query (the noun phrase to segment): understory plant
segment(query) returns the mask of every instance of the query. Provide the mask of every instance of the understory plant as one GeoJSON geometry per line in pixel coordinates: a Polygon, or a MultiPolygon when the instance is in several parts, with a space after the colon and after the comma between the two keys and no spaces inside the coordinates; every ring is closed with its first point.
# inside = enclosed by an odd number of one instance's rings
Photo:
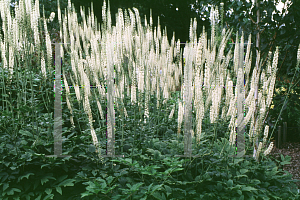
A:
{"type": "MultiPolygon", "coordinates": [[[[53,127],[56,126],[53,118],[54,104],[53,78],[55,71],[53,64],[51,40],[47,27],[55,15],[40,18],[38,0],[32,5],[30,0],[20,0],[15,8],[15,16],[11,16],[7,3],[1,0],[2,35],[0,33],[1,57],[0,135],[0,199],[266,199],[297,199],[299,194],[290,173],[282,170],[282,166],[289,163],[290,157],[281,155],[281,160],[275,163],[268,156],[274,143],[267,142],[269,127],[262,124],[272,100],[277,68],[278,49],[274,52],[273,62],[262,68],[259,57],[257,59],[258,68],[251,70],[250,36],[245,59],[240,56],[243,48],[236,43],[233,60],[231,50],[224,56],[224,49],[231,32],[223,29],[221,35],[216,36],[212,27],[211,39],[207,41],[207,35],[204,28],[199,39],[196,33],[197,20],[191,20],[190,33],[190,42],[186,44],[183,54],[180,50],[180,39],[176,43],[174,35],[169,45],[165,28],[162,35],[160,25],[153,28],[152,15],[148,24],[145,19],[145,27],[141,25],[139,13],[136,8],[125,10],[119,9],[116,18],[116,26],[112,26],[109,4],[104,1],[102,11],[103,15],[100,27],[93,15],[93,5],[87,17],[81,8],[82,23],[78,24],[74,7],[69,0],[65,15],[61,15],[59,0],[58,5],[59,39],[63,44],[61,49],[62,61],[62,81],[64,88],[62,95],[62,138],[63,154],[69,157],[44,157],[54,152],[53,127]],[[241,135],[245,137],[245,147],[243,155],[237,156],[235,146],[240,144],[241,135]],[[239,118],[242,112],[234,106],[243,102],[246,114],[244,119],[239,118]],[[240,92],[244,76],[245,69],[245,93],[240,92]],[[177,157],[179,155],[186,155],[186,150],[190,150],[193,156],[177,157]],[[113,144],[115,153],[104,151],[113,144]],[[240,124],[244,124],[244,133],[240,131],[240,124]],[[256,97],[255,92],[256,85],[260,90],[256,97]],[[180,91],[174,91],[177,86],[182,86],[180,91]],[[192,143],[191,150],[185,147],[192,143]]],[[[211,13],[212,26],[215,27],[218,15],[216,9],[212,8],[211,13]]],[[[244,44],[243,33],[239,42],[244,44]]]]}

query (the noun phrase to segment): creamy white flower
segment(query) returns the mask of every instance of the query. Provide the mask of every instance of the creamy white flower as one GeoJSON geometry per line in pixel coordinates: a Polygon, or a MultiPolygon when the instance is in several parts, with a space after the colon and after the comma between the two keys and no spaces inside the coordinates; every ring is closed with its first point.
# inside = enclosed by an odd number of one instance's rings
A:
{"type": "Polygon", "coordinates": [[[55,13],[53,12],[52,11],[48,20],[48,22],[52,22],[55,17],[55,13]]]}
{"type": "Polygon", "coordinates": [[[267,124],[265,127],[264,134],[263,143],[265,144],[267,137],[268,137],[269,127],[267,124]]]}
{"type": "Polygon", "coordinates": [[[267,151],[266,149],[264,153],[265,156],[269,154],[272,150],[273,146],[273,142],[271,142],[268,148],[267,147],[267,151]]]}
{"type": "Polygon", "coordinates": [[[171,112],[169,116],[169,118],[170,120],[173,116],[175,109],[175,107],[173,107],[173,110],[172,108],[171,112]]]}
{"type": "Polygon", "coordinates": [[[259,157],[259,155],[261,151],[262,147],[262,142],[260,142],[258,148],[257,152],[256,153],[256,161],[259,157]]]}

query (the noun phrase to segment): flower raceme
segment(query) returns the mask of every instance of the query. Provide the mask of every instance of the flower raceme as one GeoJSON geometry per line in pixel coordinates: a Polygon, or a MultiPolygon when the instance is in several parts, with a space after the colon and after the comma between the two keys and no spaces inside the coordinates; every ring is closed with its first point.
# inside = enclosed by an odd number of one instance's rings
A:
{"type": "Polygon", "coordinates": [[[53,21],[55,17],[55,13],[53,12],[51,12],[49,19],[47,21],[48,23],[53,21]]]}

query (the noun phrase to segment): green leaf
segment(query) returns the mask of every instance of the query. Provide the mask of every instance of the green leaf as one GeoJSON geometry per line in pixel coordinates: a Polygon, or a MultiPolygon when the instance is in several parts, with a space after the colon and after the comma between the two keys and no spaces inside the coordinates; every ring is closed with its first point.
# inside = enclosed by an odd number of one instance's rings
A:
{"type": "Polygon", "coordinates": [[[52,189],[51,188],[47,188],[45,191],[48,196],[52,191],[52,189]]]}
{"type": "Polygon", "coordinates": [[[221,183],[217,183],[217,190],[219,191],[223,190],[221,189],[223,188],[221,183]]]}
{"type": "Polygon", "coordinates": [[[94,176],[96,176],[97,172],[94,170],[92,170],[93,177],[94,176]]]}
{"type": "Polygon", "coordinates": [[[42,195],[41,193],[35,200],[40,200],[42,195]]]}
{"type": "Polygon", "coordinates": [[[9,183],[4,183],[3,186],[3,191],[4,191],[9,187],[9,183]]]}
{"type": "Polygon", "coordinates": [[[237,193],[240,195],[242,195],[242,191],[238,190],[237,189],[237,193]]]}
{"type": "Polygon", "coordinates": [[[156,191],[157,189],[162,187],[162,184],[158,185],[157,185],[152,188],[152,192],[156,191]]]}
{"type": "Polygon", "coordinates": [[[129,189],[132,191],[137,191],[140,186],[144,184],[145,183],[138,183],[134,185],[129,189]]]}
{"type": "Polygon", "coordinates": [[[172,195],[172,191],[171,187],[170,187],[166,185],[164,185],[165,189],[167,193],[167,198],[171,193],[172,195]]]}
{"type": "Polygon", "coordinates": [[[81,198],[85,197],[86,196],[91,196],[89,195],[93,194],[88,191],[87,191],[83,193],[81,193],[81,198]]]}
{"type": "Polygon", "coordinates": [[[62,195],[62,192],[61,187],[57,186],[56,189],[57,192],[62,195]]]}
{"type": "Polygon", "coordinates": [[[159,200],[166,200],[166,199],[163,193],[162,194],[161,196],[158,192],[155,192],[151,195],[154,197],[159,200]]]}
{"type": "Polygon", "coordinates": [[[249,171],[247,170],[249,169],[240,169],[240,173],[243,174],[249,171]]]}
{"type": "Polygon", "coordinates": [[[201,176],[199,174],[195,179],[196,182],[201,182],[201,176]]]}
{"type": "Polygon", "coordinates": [[[228,187],[232,187],[233,183],[233,181],[231,179],[227,181],[227,185],[228,187]]]}
{"type": "Polygon", "coordinates": [[[15,191],[16,192],[21,192],[21,190],[17,188],[12,188],[6,193],[9,195],[13,195],[15,191]]]}
{"type": "Polygon", "coordinates": [[[28,132],[30,131],[19,130],[19,133],[25,136],[33,137],[32,133],[28,132]]]}
{"type": "Polygon", "coordinates": [[[110,175],[107,179],[107,183],[110,184],[112,183],[110,182],[112,182],[114,178],[111,176],[110,175]]]}
{"type": "Polygon", "coordinates": [[[239,162],[243,161],[242,157],[241,159],[234,159],[234,164],[238,164],[239,162]]]}
{"type": "Polygon", "coordinates": [[[45,196],[43,200],[53,199],[54,195],[52,194],[47,194],[49,195],[45,196]]]}
{"type": "Polygon", "coordinates": [[[64,176],[60,176],[57,180],[59,182],[63,181],[64,180],[69,176],[67,175],[62,175],[64,176]]]}
{"type": "Polygon", "coordinates": [[[45,177],[41,178],[41,183],[42,185],[47,182],[49,181],[49,179],[55,180],[55,178],[51,176],[43,176],[45,177]]]}
{"type": "Polygon", "coordinates": [[[65,186],[63,187],[70,186],[74,186],[74,183],[72,183],[76,180],[72,179],[67,179],[65,180],[58,185],[59,186],[65,186]]]}
{"type": "Polygon", "coordinates": [[[262,183],[257,179],[253,179],[252,178],[251,183],[256,185],[262,183]]]}
{"type": "Polygon", "coordinates": [[[23,175],[18,178],[18,182],[24,178],[30,179],[29,178],[30,175],[34,175],[34,173],[28,173],[24,175],[23,175]]]}
{"type": "Polygon", "coordinates": [[[149,193],[151,188],[153,184],[152,182],[148,187],[148,193],[149,193]]]}
{"type": "Polygon", "coordinates": [[[249,186],[245,186],[247,187],[242,187],[242,191],[247,191],[258,190],[256,188],[249,186]]]}
{"type": "Polygon", "coordinates": [[[41,169],[46,166],[49,166],[49,164],[43,164],[42,166],[41,164],[41,169]]]}

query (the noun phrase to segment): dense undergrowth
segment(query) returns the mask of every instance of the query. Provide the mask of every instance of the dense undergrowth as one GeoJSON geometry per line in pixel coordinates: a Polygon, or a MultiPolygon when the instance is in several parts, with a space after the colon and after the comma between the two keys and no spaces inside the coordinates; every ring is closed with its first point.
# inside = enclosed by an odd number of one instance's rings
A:
{"type": "MultiPolygon", "coordinates": [[[[63,105],[64,120],[63,133],[63,153],[73,157],[63,158],[46,158],[45,155],[53,154],[53,125],[53,106],[45,106],[43,99],[48,89],[50,101],[54,102],[52,85],[37,82],[37,86],[41,85],[45,87],[33,103],[29,103],[20,108],[23,112],[21,118],[25,119],[26,125],[20,126],[13,112],[3,112],[1,117],[0,158],[0,178],[1,182],[0,193],[3,199],[157,199],[281,199],[297,199],[297,190],[288,172],[285,176],[281,166],[287,164],[290,158],[285,156],[278,165],[265,156],[258,163],[252,157],[240,158],[232,157],[234,150],[228,143],[228,133],[223,133],[229,123],[218,121],[216,128],[204,119],[203,128],[203,135],[199,147],[193,140],[193,155],[201,155],[197,158],[186,159],[173,156],[183,154],[183,139],[181,136],[177,141],[176,127],[176,118],[168,119],[164,113],[170,112],[170,106],[176,98],[176,92],[166,106],[156,110],[154,104],[156,97],[152,97],[153,106],[150,115],[150,122],[146,124],[140,123],[140,116],[133,114],[139,112],[138,108],[126,105],[129,117],[125,121],[118,117],[121,113],[116,109],[116,154],[126,156],[122,158],[100,158],[91,142],[87,117],[77,109],[74,120],[80,128],[71,128],[67,107],[63,105]],[[31,106],[36,108],[37,121],[31,121],[29,115],[32,111],[31,106]],[[215,131],[218,135],[212,147],[208,141],[213,140],[215,131]],[[123,126],[123,152],[121,148],[121,138],[122,122],[123,126]],[[51,109],[46,113],[46,108],[51,109]]],[[[103,151],[101,155],[105,155],[105,126],[94,126],[103,151]]],[[[15,103],[12,97],[11,105],[15,103]]],[[[250,154],[254,149],[249,149],[250,154]]],[[[206,118],[210,117],[206,112],[206,118]]],[[[11,93],[15,93],[12,88],[11,93]]]]}
{"type": "MultiPolygon", "coordinates": [[[[90,101],[92,115],[97,118],[97,122],[93,124],[102,152],[97,154],[91,138],[88,116],[83,110],[82,106],[76,101],[74,87],[71,91],[71,100],[74,106],[73,111],[75,127],[72,127],[70,119],[71,115],[66,103],[62,104],[63,122],[63,154],[72,156],[64,158],[49,158],[44,155],[52,155],[54,151],[53,129],[54,125],[53,115],[54,111],[53,70],[46,80],[41,77],[40,69],[35,68],[33,62],[27,69],[19,67],[20,73],[15,71],[10,83],[9,71],[3,68],[0,62],[0,88],[7,91],[0,96],[1,115],[0,122],[0,196],[2,200],[19,199],[89,199],[94,200],[101,199],[163,199],[205,199],[230,199],[234,200],[251,199],[298,199],[298,191],[295,184],[296,180],[291,180],[291,174],[282,171],[282,166],[289,163],[290,157],[282,157],[279,162],[262,154],[258,162],[252,157],[253,147],[246,143],[246,154],[251,156],[242,158],[232,157],[235,150],[228,140],[229,136],[228,126],[229,120],[219,118],[214,124],[210,123],[209,111],[205,113],[202,125],[201,139],[199,144],[193,139],[193,154],[200,157],[183,158],[174,156],[184,154],[183,130],[177,137],[178,113],[178,107],[177,103],[179,92],[173,93],[166,103],[156,107],[157,100],[155,95],[151,95],[149,106],[149,120],[144,124],[144,108],[131,105],[130,99],[126,94],[123,103],[117,99],[115,103],[121,105],[120,110],[115,106],[115,145],[116,155],[125,155],[120,158],[104,158],[106,145],[106,119],[100,119],[95,98],[90,101]],[[168,118],[172,106],[175,106],[174,117],[168,118]],[[128,117],[124,117],[122,106],[126,107],[128,117]],[[23,95],[20,101],[20,88],[23,95]]],[[[63,64],[63,68],[70,69],[70,58],[66,55],[63,64]]],[[[192,112],[192,127],[196,126],[196,113],[192,112]]],[[[106,109],[106,100],[100,99],[101,106],[106,109]]],[[[62,92],[62,103],[66,101],[66,93],[62,92]]],[[[250,131],[247,125],[246,132],[250,131]]],[[[104,108],[104,117],[106,112],[104,108]]]]}

